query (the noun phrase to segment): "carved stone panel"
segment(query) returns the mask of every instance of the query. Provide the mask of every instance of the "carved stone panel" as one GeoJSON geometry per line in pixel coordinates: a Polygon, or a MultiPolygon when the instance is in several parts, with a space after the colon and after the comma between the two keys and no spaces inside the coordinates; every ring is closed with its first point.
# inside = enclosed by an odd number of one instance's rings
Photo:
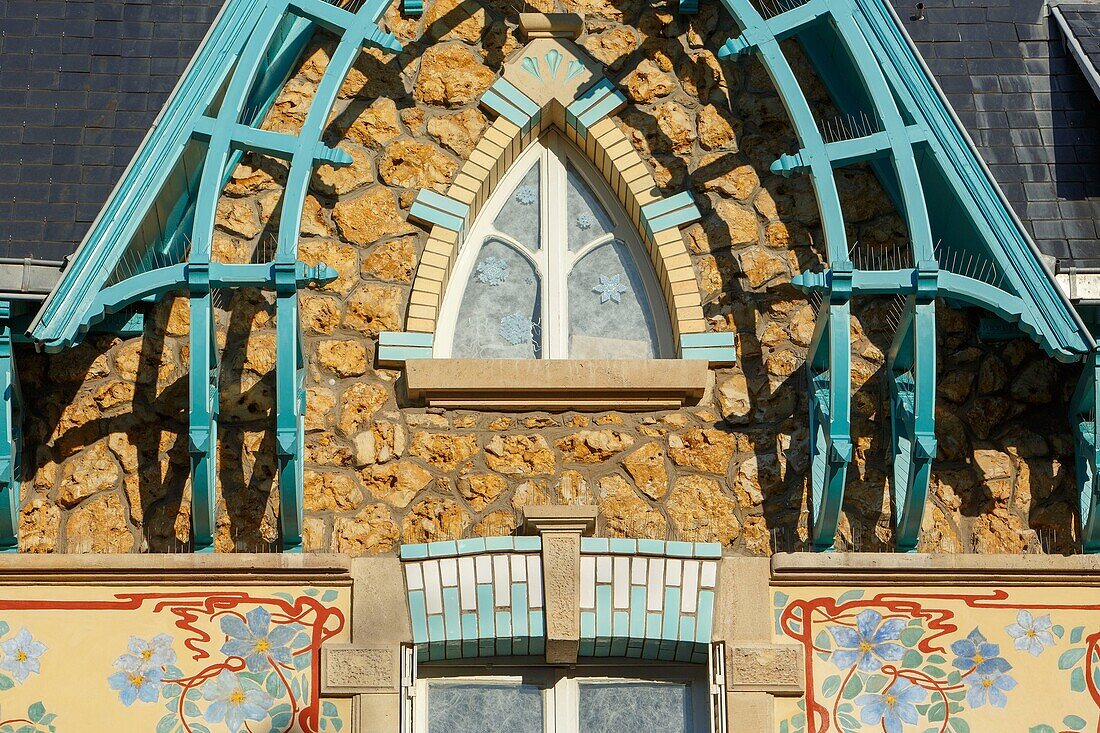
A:
{"type": "Polygon", "coordinates": [[[322,685],[324,694],[335,695],[348,694],[393,693],[399,691],[399,650],[397,646],[378,647],[336,646],[322,647],[322,685]]]}
{"type": "Polygon", "coordinates": [[[579,648],[580,627],[579,616],[579,584],[580,533],[576,532],[545,532],[542,536],[544,599],[546,626],[546,656],[549,663],[575,662],[579,648]]]}
{"type": "Polygon", "coordinates": [[[726,672],[727,686],[730,691],[760,691],[782,696],[801,696],[805,691],[805,671],[801,647],[792,645],[758,644],[727,642],[727,668],[726,672]]]}

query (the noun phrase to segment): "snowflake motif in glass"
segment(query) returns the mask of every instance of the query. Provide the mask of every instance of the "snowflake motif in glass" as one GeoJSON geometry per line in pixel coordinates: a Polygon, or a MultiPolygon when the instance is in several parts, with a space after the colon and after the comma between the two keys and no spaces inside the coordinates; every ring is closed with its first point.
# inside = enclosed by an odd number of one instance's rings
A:
{"type": "Polygon", "coordinates": [[[532,205],[537,199],[537,192],[534,186],[528,185],[522,185],[516,191],[515,196],[515,200],[522,205],[532,205]]]}
{"type": "Polygon", "coordinates": [[[499,334],[505,341],[513,345],[517,345],[532,341],[534,324],[529,318],[520,313],[516,312],[503,317],[500,322],[499,334]]]}
{"type": "Polygon", "coordinates": [[[508,265],[506,261],[498,257],[490,256],[479,262],[476,268],[477,278],[480,282],[492,286],[499,286],[507,280],[508,272],[508,265]]]}
{"type": "Polygon", "coordinates": [[[592,218],[589,214],[583,213],[576,216],[576,226],[582,230],[587,230],[592,226],[593,222],[592,218]]]}
{"type": "Polygon", "coordinates": [[[621,281],[622,276],[619,274],[610,276],[606,275],[599,275],[599,284],[593,287],[593,292],[600,294],[600,303],[603,304],[612,301],[619,303],[621,302],[621,294],[629,290],[621,281]]]}

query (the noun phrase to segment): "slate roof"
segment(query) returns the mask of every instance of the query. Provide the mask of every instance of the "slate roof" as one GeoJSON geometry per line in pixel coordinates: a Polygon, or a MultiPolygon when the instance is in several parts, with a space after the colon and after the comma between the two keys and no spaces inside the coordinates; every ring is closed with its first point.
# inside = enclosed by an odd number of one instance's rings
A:
{"type": "Polygon", "coordinates": [[[1067,55],[1065,41],[1043,0],[925,0],[924,20],[915,19],[915,2],[891,0],[898,15],[1011,203],[1043,252],[1060,260],[1060,264],[1100,266],[1100,104],[1075,61],[1067,55]]]}
{"type": "Polygon", "coordinates": [[[1070,54],[1077,62],[1096,94],[1100,97],[1100,3],[1064,3],[1055,6],[1054,11],[1059,27],[1063,32],[1070,47],[1070,54]]]}
{"type": "Polygon", "coordinates": [[[133,156],[222,5],[222,0],[0,0],[0,257],[62,259],[76,248],[133,156]]]}

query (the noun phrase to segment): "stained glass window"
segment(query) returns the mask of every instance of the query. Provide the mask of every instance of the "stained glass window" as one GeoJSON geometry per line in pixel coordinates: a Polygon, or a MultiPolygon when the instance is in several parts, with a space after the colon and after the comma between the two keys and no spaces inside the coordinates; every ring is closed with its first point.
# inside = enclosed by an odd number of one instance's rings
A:
{"type": "Polygon", "coordinates": [[[609,187],[577,149],[554,133],[531,146],[501,180],[461,246],[441,312],[437,334],[437,356],[460,358],[648,359],[666,357],[672,352],[670,323],[655,274],[633,225],[609,187]]]}

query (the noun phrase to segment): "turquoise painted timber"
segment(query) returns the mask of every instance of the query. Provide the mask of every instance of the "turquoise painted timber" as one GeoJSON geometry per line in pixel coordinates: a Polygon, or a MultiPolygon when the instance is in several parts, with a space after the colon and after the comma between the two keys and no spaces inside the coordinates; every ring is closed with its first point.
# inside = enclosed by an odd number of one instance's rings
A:
{"type": "Polygon", "coordinates": [[[22,434],[22,398],[13,350],[11,319],[13,310],[11,301],[0,301],[0,397],[2,401],[0,408],[0,552],[18,552],[19,513],[21,500],[20,473],[22,434]]]}

